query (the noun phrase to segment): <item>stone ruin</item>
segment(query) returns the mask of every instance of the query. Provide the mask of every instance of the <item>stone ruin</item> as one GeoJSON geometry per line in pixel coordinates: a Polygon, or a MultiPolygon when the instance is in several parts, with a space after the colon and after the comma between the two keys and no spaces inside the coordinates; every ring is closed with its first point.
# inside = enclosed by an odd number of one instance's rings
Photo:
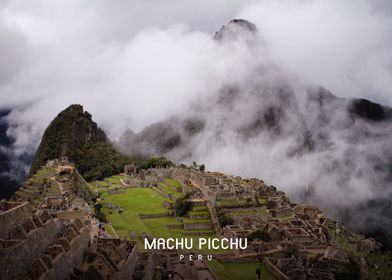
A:
{"type": "Polygon", "coordinates": [[[135,243],[130,242],[123,238],[100,238],[95,235],[91,222],[84,210],[79,211],[72,208],[55,212],[50,212],[45,207],[41,207],[34,214],[30,202],[13,202],[1,201],[0,224],[1,229],[0,234],[0,279],[18,279],[22,280],[35,279],[45,280],[64,279],[152,279],[155,267],[150,256],[149,265],[145,265],[147,259],[139,252],[135,243]]]}
{"type": "Polygon", "coordinates": [[[127,164],[129,165],[125,165],[124,168],[124,174],[132,176],[130,175],[134,175],[138,173],[138,170],[136,166],[131,164],[127,164]]]}
{"type": "MultiPolygon", "coordinates": [[[[263,242],[263,257],[266,267],[279,279],[334,279],[334,272],[341,270],[348,262],[348,253],[335,246],[330,238],[329,229],[331,225],[339,231],[340,227],[337,223],[325,217],[317,207],[290,203],[284,192],[279,191],[273,186],[266,185],[263,181],[256,179],[242,179],[238,177],[234,177],[215,172],[204,172],[191,168],[177,168],[172,171],[172,176],[184,184],[200,192],[208,203],[215,206],[217,202],[229,200],[251,200],[254,206],[255,200],[261,197],[264,201],[265,213],[261,215],[254,215],[231,208],[224,213],[229,214],[236,210],[237,214],[234,218],[234,224],[226,225],[221,231],[215,230],[227,238],[238,238],[245,237],[256,231],[262,231],[268,235],[270,240],[263,242]]],[[[216,257],[223,261],[236,261],[240,259],[258,258],[252,243],[244,250],[237,250],[230,256],[224,255],[216,257]]],[[[380,244],[370,239],[365,239],[356,235],[357,239],[356,244],[357,251],[367,253],[380,249],[380,244]]],[[[216,212],[209,208],[212,220],[218,219],[216,212]]],[[[252,213],[252,207],[247,206],[252,213]]]]}

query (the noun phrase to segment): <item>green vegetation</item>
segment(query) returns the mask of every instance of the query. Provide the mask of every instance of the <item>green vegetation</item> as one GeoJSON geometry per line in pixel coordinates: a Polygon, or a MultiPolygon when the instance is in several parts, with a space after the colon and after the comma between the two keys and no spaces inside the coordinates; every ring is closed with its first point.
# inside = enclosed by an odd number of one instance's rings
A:
{"type": "Polygon", "coordinates": [[[290,220],[294,218],[294,215],[291,213],[290,213],[276,217],[279,219],[283,221],[286,220],[290,220]]]}
{"type": "Polygon", "coordinates": [[[171,178],[167,178],[166,181],[166,183],[174,187],[175,189],[176,187],[176,191],[181,191],[182,189],[182,185],[177,181],[171,178]]]}
{"type": "Polygon", "coordinates": [[[268,215],[266,208],[262,207],[258,207],[256,208],[252,208],[248,210],[244,211],[238,211],[232,210],[231,209],[230,214],[234,216],[243,215],[256,215],[263,216],[268,215]]]}
{"type": "Polygon", "coordinates": [[[109,223],[107,223],[104,227],[106,232],[109,234],[110,234],[111,237],[115,238],[116,234],[111,224],[109,223]]]}
{"type": "Polygon", "coordinates": [[[90,202],[95,198],[95,194],[92,188],[75,169],[63,171],[58,175],[58,169],[54,166],[43,166],[38,169],[36,173],[26,181],[21,189],[15,193],[15,196],[24,200],[30,201],[33,207],[38,206],[43,201],[45,197],[52,197],[61,195],[60,185],[62,184],[65,191],[68,193],[71,200],[77,196],[82,197],[88,202],[90,202]],[[59,184],[58,179],[61,179],[63,182],[59,184]]]}
{"type": "Polygon", "coordinates": [[[334,244],[347,251],[353,253],[357,250],[356,249],[349,241],[348,238],[345,237],[343,232],[338,236],[336,236],[334,227],[329,226],[328,229],[328,233],[330,238],[334,244]]]}
{"type": "Polygon", "coordinates": [[[122,213],[110,213],[109,209],[105,208],[102,210],[106,215],[108,219],[112,224],[114,228],[119,235],[129,236],[130,232],[138,236],[144,232],[150,232],[150,231],[138,214],[154,214],[167,213],[168,211],[163,205],[165,198],[160,195],[152,189],[142,188],[134,188],[130,189],[126,189],[124,193],[110,195],[104,190],[102,194],[102,202],[111,203],[124,209],[122,213]]]}
{"type": "Polygon", "coordinates": [[[120,154],[113,148],[109,142],[103,141],[101,142],[95,143],[80,148],[76,150],[75,157],[72,159],[70,156],[70,160],[74,162],[77,168],[86,180],[90,181],[100,179],[111,176],[111,175],[120,173],[123,169],[124,165],[130,161],[126,156],[120,154]]]}
{"type": "Polygon", "coordinates": [[[102,208],[102,204],[101,203],[98,203],[94,204],[94,209],[95,217],[101,222],[107,222],[107,220],[105,214],[101,212],[102,208]]]}
{"type": "Polygon", "coordinates": [[[121,171],[125,163],[130,162],[127,157],[117,152],[107,138],[105,134],[92,119],[90,114],[84,111],[82,105],[71,105],[57,116],[46,129],[41,142],[39,146],[30,170],[30,176],[36,173],[41,166],[45,165],[48,160],[66,156],[73,163],[84,178],[89,181],[108,177],[121,171]]]}
{"type": "Polygon", "coordinates": [[[257,230],[247,235],[247,237],[248,241],[261,240],[267,242],[268,242],[272,239],[271,238],[268,233],[261,230],[257,230]]]}
{"type": "Polygon", "coordinates": [[[342,271],[339,271],[335,272],[335,276],[336,280],[343,280],[360,279],[360,267],[359,263],[352,258],[349,258],[349,262],[347,263],[342,271]]]}
{"type": "MultiPolygon", "coordinates": [[[[218,277],[219,279],[230,280],[239,280],[237,279],[246,280],[252,280],[257,279],[256,271],[260,265],[259,263],[221,263],[215,260],[208,262],[208,265],[218,277]]],[[[261,274],[261,279],[266,280],[275,280],[276,278],[272,273],[268,271],[264,265],[262,265],[261,274]]]]}
{"type": "Polygon", "coordinates": [[[173,166],[174,164],[169,160],[164,157],[149,157],[151,158],[143,159],[133,159],[132,162],[134,164],[139,168],[139,170],[145,169],[156,168],[167,168],[173,166]]]}
{"type": "MultiPolygon", "coordinates": [[[[95,193],[91,185],[87,183],[84,179],[77,171],[78,170],[74,170],[71,174],[68,174],[69,180],[64,183],[63,184],[65,189],[71,190],[70,195],[71,199],[76,197],[79,196],[83,197],[87,202],[91,202],[95,197],[95,193]]],[[[62,174],[62,176],[67,176],[66,174],[62,174]]]]}
{"type": "Polygon", "coordinates": [[[176,201],[175,205],[175,209],[176,215],[180,216],[184,216],[189,213],[188,212],[192,210],[192,204],[188,199],[184,198],[178,198],[176,201]]]}
{"type": "Polygon", "coordinates": [[[232,208],[245,207],[249,207],[253,206],[253,203],[246,200],[219,200],[221,201],[216,201],[216,206],[220,208],[232,208]]]}
{"type": "Polygon", "coordinates": [[[45,166],[40,168],[36,173],[25,182],[22,188],[15,193],[15,196],[31,202],[32,206],[35,207],[39,205],[43,201],[44,197],[49,196],[56,196],[60,195],[60,191],[58,183],[53,178],[57,172],[56,168],[49,166],[45,166]]]}
{"type": "Polygon", "coordinates": [[[160,189],[164,192],[170,195],[174,196],[174,198],[179,198],[183,196],[183,194],[177,190],[177,188],[171,186],[161,182],[160,184],[159,182],[159,189],[160,189]]]}
{"type": "Polygon", "coordinates": [[[369,266],[369,279],[388,279],[392,273],[392,266],[390,265],[392,258],[392,252],[388,251],[390,252],[383,252],[382,254],[378,252],[374,252],[370,253],[367,257],[367,259],[369,266]]]}
{"type": "MultiPolygon", "coordinates": [[[[163,184],[168,188],[161,189],[162,192],[169,191],[179,196],[177,204],[182,204],[180,208],[184,208],[195,211],[187,211],[184,215],[194,214],[196,216],[191,218],[187,216],[177,217],[169,216],[169,209],[164,206],[164,202],[170,201],[156,189],[144,188],[123,188],[124,192],[115,194],[109,194],[108,189],[110,189],[108,181],[119,180],[111,176],[111,180],[93,182],[95,186],[100,186],[102,187],[95,189],[101,193],[100,204],[108,203],[123,208],[122,213],[117,213],[109,208],[103,207],[101,211],[106,215],[107,219],[112,225],[118,235],[126,236],[143,244],[141,236],[145,234],[157,237],[169,238],[184,237],[190,237],[194,239],[194,244],[197,246],[199,236],[203,236],[216,237],[206,205],[196,206],[192,210],[192,204],[187,200],[187,196],[183,196],[182,192],[176,192],[172,189],[178,190],[181,189],[181,184],[175,180],[167,178],[165,181],[169,185],[163,184]],[[211,224],[211,229],[184,229],[184,224],[196,224],[201,223],[206,225],[211,224]],[[159,217],[144,216],[158,213],[159,217]]],[[[228,252],[222,249],[213,253],[228,252]]]]}
{"type": "Polygon", "coordinates": [[[226,215],[219,217],[219,223],[222,228],[227,225],[231,225],[234,224],[234,220],[231,216],[226,214],[226,215]]]}

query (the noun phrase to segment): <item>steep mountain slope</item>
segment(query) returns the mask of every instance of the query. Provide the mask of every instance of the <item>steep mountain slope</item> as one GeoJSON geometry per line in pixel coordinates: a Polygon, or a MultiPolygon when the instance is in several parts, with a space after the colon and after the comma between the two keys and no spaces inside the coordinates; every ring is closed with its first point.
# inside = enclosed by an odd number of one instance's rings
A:
{"type": "Polygon", "coordinates": [[[128,159],[115,150],[103,131],[97,125],[92,119],[89,113],[84,111],[82,105],[72,105],[63,111],[53,120],[45,131],[31,167],[30,176],[32,176],[41,166],[45,165],[48,160],[57,158],[66,157],[74,164],[80,173],[86,180],[90,180],[104,178],[120,172],[128,159]]]}

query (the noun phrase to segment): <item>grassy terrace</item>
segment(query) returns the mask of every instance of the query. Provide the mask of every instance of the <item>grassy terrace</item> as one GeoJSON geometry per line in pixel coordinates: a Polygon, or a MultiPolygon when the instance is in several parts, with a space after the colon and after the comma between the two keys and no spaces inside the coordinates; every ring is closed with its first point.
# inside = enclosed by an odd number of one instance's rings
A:
{"type": "Polygon", "coordinates": [[[166,181],[166,183],[176,188],[178,190],[176,191],[181,191],[182,185],[177,181],[171,178],[167,178],[166,181]]]}
{"type": "MultiPolygon", "coordinates": [[[[124,211],[121,213],[117,213],[108,208],[103,208],[103,212],[110,222],[118,235],[126,236],[137,241],[142,244],[141,234],[146,233],[155,237],[171,238],[190,237],[194,239],[196,245],[199,237],[217,237],[211,225],[211,229],[185,229],[181,227],[184,224],[195,224],[199,223],[212,224],[210,218],[194,219],[187,217],[176,218],[172,216],[168,216],[155,218],[141,218],[139,214],[168,214],[169,210],[164,206],[164,202],[169,200],[157,191],[150,188],[126,188],[123,193],[109,194],[107,190],[114,186],[121,178],[121,176],[114,176],[101,181],[95,182],[93,185],[102,187],[97,189],[101,194],[101,203],[109,203],[121,207],[124,211]],[[172,225],[180,227],[181,228],[171,228],[172,225]]],[[[168,177],[160,186],[161,190],[178,198],[183,196],[180,183],[168,177]]],[[[204,214],[210,215],[206,206],[195,206],[191,213],[204,214]]]]}
{"type": "MultiPolygon", "coordinates": [[[[194,242],[194,248],[198,248],[198,237],[207,237],[214,238],[216,235],[213,229],[192,229],[186,230],[182,228],[170,228],[170,224],[180,226],[186,223],[211,223],[211,219],[202,217],[198,219],[192,219],[188,217],[177,218],[170,216],[155,218],[141,218],[138,214],[158,214],[169,213],[169,210],[162,204],[169,200],[156,190],[149,188],[127,188],[123,193],[113,194],[109,194],[106,190],[118,185],[119,187],[121,176],[114,176],[103,181],[95,182],[94,186],[102,186],[96,189],[102,193],[102,203],[110,203],[123,208],[123,213],[116,213],[108,208],[103,208],[103,211],[112,225],[118,235],[123,235],[138,241],[142,245],[141,233],[147,233],[155,237],[171,238],[192,237],[194,242]],[[202,236],[188,236],[183,233],[192,234],[206,234],[202,236]]],[[[259,267],[259,263],[221,263],[216,260],[209,262],[209,266],[220,279],[234,280],[241,279],[246,280],[256,279],[255,271],[259,267]]],[[[181,184],[171,178],[167,178],[160,186],[161,191],[174,195],[177,198],[182,197],[181,184]]],[[[199,206],[195,206],[189,214],[199,215],[210,214],[206,205],[199,206]]],[[[262,270],[262,279],[276,279],[263,265],[262,270]]],[[[209,251],[204,249],[202,253],[227,253],[229,250],[219,250],[209,251]]],[[[257,214],[261,214],[265,212],[265,208],[259,208],[258,211],[247,211],[257,214]]],[[[228,205],[239,205],[237,200],[237,204],[233,203],[228,205]]],[[[145,247],[141,245],[141,250],[145,247]]]]}
{"type": "Polygon", "coordinates": [[[41,203],[44,197],[49,196],[55,196],[60,195],[60,190],[56,181],[49,178],[51,178],[57,174],[56,168],[49,166],[43,166],[30,178],[26,182],[21,190],[17,191],[16,194],[25,199],[30,199],[32,204],[34,207],[41,203]]]}
{"type": "Polygon", "coordinates": [[[194,206],[192,210],[194,212],[208,212],[208,210],[207,206],[203,205],[199,205],[201,206],[194,206]]]}
{"type": "Polygon", "coordinates": [[[278,219],[283,221],[290,220],[294,218],[294,215],[291,213],[283,215],[277,217],[278,219]]]}
{"type": "MultiPolygon", "coordinates": [[[[252,280],[257,279],[256,270],[259,266],[259,263],[221,263],[217,261],[214,260],[208,263],[209,266],[218,277],[219,279],[230,280],[239,280],[237,279],[246,280],[252,280]]],[[[268,280],[272,280],[276,279],[274,275],[266,269],[264,265],[262,265],[261,274],[261,279],[268,280]]]]}
{"type": "Polygon", "coordinates": [[[134,236],[140,236],[141,233],[145,232],[147,233],[151,231],[139,216],[139,214],[155,214],[166,213],[169,211],[162,205],[165,199],[156,192],[151,189],[143,188],[134,188],[130,189],[126,189],[124,193],[108,195],[107,191],[102,191],[102,202],[110,203],[123,208],[123,213],[116,213],[107,208],[103,209],[104,213],[112,224],[114,228],[119,235],[129,236],[130,234],[134,236]]]}
{"type": "Polygon", "coordinates": [[[236,211],[231,211],[230,214],[233,215],[237,216],[238,215],[259,215],[263,216],[268,215],[267,210],[265,207],[259,207],[255,208],[250,208],[248,211],[247,208],[244,208],[240,210],[236,211]]]}
{"type": "Polygon", "coordinates": [[[253,204],[245,200],[218,200],[220,201],[216,201],[216,202],[217,207],[224,208],[228,208],[245,207],[251,207],[252,205],[253,204]]]}
{"type": "Polygon", "coordinates": [[[181,192],[175,191],[176,187],[172,187],[166,184],[161,182],[160,184],[159,182],[159,187],[160,189],[168,194],[172,195],[176,198],[179,198],[183,196],[183,194],[181,192]]]}
{"type": "Polygon", "coordinates": [[[121,179],[125,180],[130,179],[132,179],[132,176],[124,175],[115,175],[108,178],[106,178],[102,181],[97,181],[93,182],[93,185],[96,187],[105,187],[103,188],[112,187],[118,187],[122,186],[121,181],[121,179]]]}

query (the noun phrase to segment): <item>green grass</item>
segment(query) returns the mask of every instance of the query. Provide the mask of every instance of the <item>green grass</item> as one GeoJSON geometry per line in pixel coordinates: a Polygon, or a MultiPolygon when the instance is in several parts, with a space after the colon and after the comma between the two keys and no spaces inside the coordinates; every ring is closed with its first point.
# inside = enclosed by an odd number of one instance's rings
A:
{"type": "Polygon", "coordinates": [[[177,188],[178,191],[181,191],[182,187],[181,183],[180,183],[177,181],[171,178],[166,178],[166,182],[170,185],[176,188],[177,188]]]}
{"type": "MultiPolygon", "coordinates": [[[[184,223],[206,222],[211,224],[211,219],[193,221],[187,217],[182,217],[178,220],[173,217],[165,217],[141,219],[138,214],[155,214],[166,213],[169,211],[163,206],[163,202],[167,199],[154,190],[146,188],[133,188],[126,189],[124,193],[109,195],[106,189],[101,190],[103,203],[110,203],[123,208],[123,213],[116,213],[107,208],[103,208],[102,210],[114,228],[118,235],[126,236],[139,242],[143,251],[144,246],[141,237],[141,233],[147,233],[155,237],[174,238],[184,237],[183,232],[205,232],[209,235],[193,237],[195,248],[197,248],[199,237],[217,237],[213,229],[185,230],[183,228],[175,229],[167,228],[167,225],[180,225],[184,223]]],[[[222,250],[205,251],[209,253],[220,253],[229,251],[221,249],[222,250]]],[[[207,209],[203,205],[201,209],[207,209]]]]}
{"type": "Polygon", "coordinates": [[[124,193],[110,195],[106,192],[102,192],[102,197],[104,202],[113,204],[123,208],[123,212],[121,214],[115,213],[110,214],[109,209],[103,209],[105,214],[119,235],[123,235],[128,236],[129,232],[133,232],[137,235],[139,235],[143,232],[149,232],[149,230],[137,214],[155,214],[167,212],[167,210],[163,205],[164,198],[156,192],[151,189],[143,188],[133,188],[131,189],[126,189],[124,193]]]}
{"type": "Polygon", "coordinates": [[[162,183],[159,183],[161,189],[165,192],[170,195],[173,195],[175,199],[176,198],[180,198],[184,196],[183,195],[182,192],[180,192],[173,190],[174,189],[164,183],[160,182],[162,183]]]}
{"type": "Polygon", "coordinates": [[[350,243],[348,239],[341,235],[340,236],[336,236],[335,233],[335,229],[330,227],[328,227],[328,230],[330,238],[333,242],[333,243],[341,248],[350,252],[353,253],[356,251],[355,247],[351,244],[350,243]]]}
{"type": "Polygon", "coordinates": [[[109,234],[110,234],[112,238],[115,238],[116,235],[115,232],[114,232],[112,227],[108,224],[109,225],[105,225],[105,231],[109,234]]]}
{"type": "MultiPolygon", "coordinates": [[[[253,280],[257,279],[256,269],[259,268],[259,263],[221,263],[215,260],[211,260],[213,261],[208,262],[208,266],[212,269],[219,279],[220,280],[253,280]]],[[[264,265],[262,265],[261,274],[261,279],[266,280],[272,280],[277,279],[273,274],[266,269],[264,265]]]]}
{"type": "Polygon", "coordinates": [[[392,253],[390,252],[382,254],[381,254],[377,252],[371,252],[367,257],[367,259],[370,265],[369,268],[369,279],[388,279],[392,273],[392,267],[390,263],[392,259],[392,253]],[[375,266],[379,267],[377,268],[379,269],[375,269],[375,266]]]}
{"type": "Polygon", "coordinates": [[[122,187],[121,180],[121,179],[126,180],[132,179],[133,178],[132,176],[124,175],[113,175],[115,176],[108,177],[101,181],[95,181],[91,183],[95,188],[100,187],[108,188],[113,187],[122,187]]]}
{"type": "Polygon", "coordinates": [[[174,194],[175,192],[174,190],[165,184],[161,182],[162,183],[159,183],[160,186],[162,190],[168,194],[174,194]]]}
{"type": "Polygon", "coordinates": [[[277,217],[278,219],[282,221],[289,220],[294,218],[294,215],[291,213],[283,215],[277,217]]]}
{"type": "Polygon", "coordinates": [[[50,166],[43,166],[30,178],[25,182],[23,189],[16,192],[16,195],[19,195],[25,199],[30,199],[33,207],[35,207],[42,202],[45,197],[50,196],[55,196],[60,195],[60,191],[57,182],[51,179],[51,178],[57,174],[57,168],[50,166]]]}
{"type": "Polygon", "coordinates": [[[264,198],[258,198],[258,201],[260,205],[264,205],[266,203],[266,199],[264,198]]]}
{"type": "Polygon", "coordinates": [[[218,207],[223,208],[227,208],[244,207],[249,206],[249,207],[253,206],[252,204],[245,200],[219,200],[221,201],[216,201],[217,208],[218,207]]]}
{"type": "Polygon", "coordinates": [[[200,206],[195,206],[192,208],[192,212],[208,212],[208,210],[207,206],[203,205],[198,205],[200,206]]]}
{"type": "Polygon", "coordinates": [[[238,215],[254,215],[265,216],[269,214],[266,212],[266,208],[262,207],[258,208],[256,209],[258,210],[241,211],[231,211],[230,214],[233,215],[237,216],[238,215]]]}

